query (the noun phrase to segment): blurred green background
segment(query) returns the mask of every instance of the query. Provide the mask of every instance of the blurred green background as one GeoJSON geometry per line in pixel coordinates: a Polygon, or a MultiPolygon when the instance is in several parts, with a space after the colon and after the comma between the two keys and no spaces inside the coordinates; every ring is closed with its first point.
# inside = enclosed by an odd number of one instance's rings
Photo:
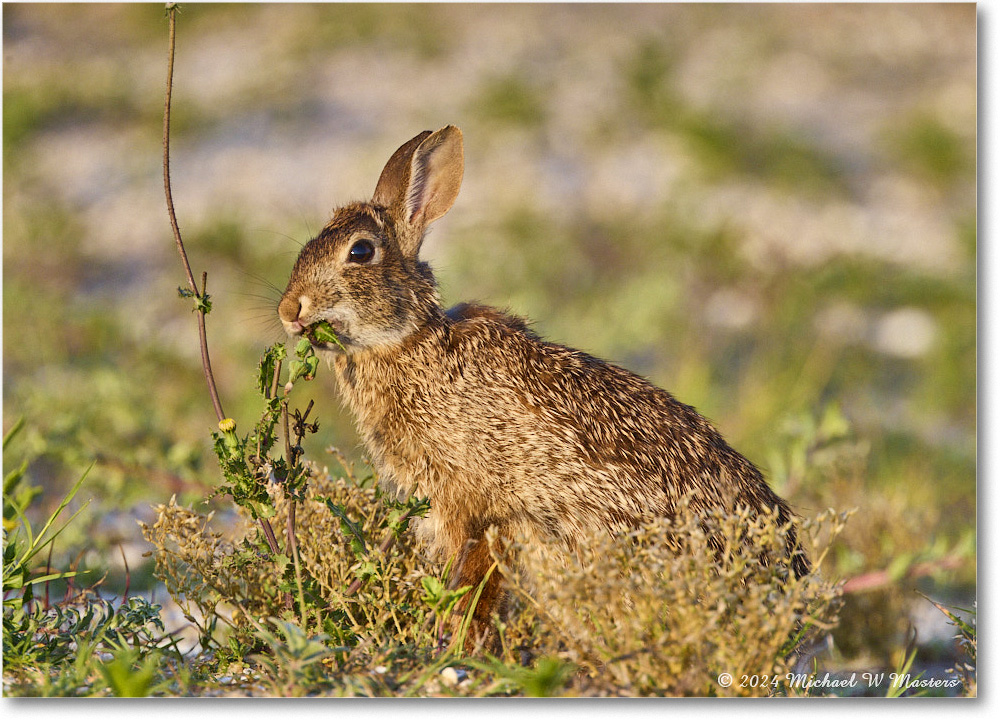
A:
{"type": "MultiPolygon", "coordinates": [[[[423,246],[448,303],[477,299],[526,315],[543,335],[621,363],[699,408],[807,516],[827,507],[858,510],[827,572],[846,579],[884,572],[881,586],[849,597],[837,647],[850,658],[890,661],[912,622],[925,644],[950,642],[915,590],[967,607],[975,597],[976,425],[976,15],[975,5],[191,5],[179,17],[173,110],[172,160],[174,200],[194,271],[207,270],[215,308],[208,320],[209,341],[225,410],[245,427],[258,414],[252,379],[260,351],[283,336],[274,309],[300,246],[322,227],[337,203],[369,197],[382,166],[397,146],[420,131],[457,123],[466,135],[466,174],[460,200],[423,246]]],[[[79,554],[116,589],[123,583],[120,544],[130,561],[133,589],[147,584],[136,520],[174,493],[198,503],[220,478],[207,435],[216,424],[199,366],[195,318],[175,290],[184,283],[162,197],[161,144],[167,29],[161,5],[4,5],[3,10],[3,425],[25,418],[26,431],[4,457],[4,472],[25,461],[49,511],[92,459],[98,462],[82,494],[95,500],[56,548],[56,562],[79,554]]],[[[323,449],[332,444],[354,459],[363,455],[327,372],[312,385],[322,429],[309,453],[318,463],[336,463],[323,449]]]]}

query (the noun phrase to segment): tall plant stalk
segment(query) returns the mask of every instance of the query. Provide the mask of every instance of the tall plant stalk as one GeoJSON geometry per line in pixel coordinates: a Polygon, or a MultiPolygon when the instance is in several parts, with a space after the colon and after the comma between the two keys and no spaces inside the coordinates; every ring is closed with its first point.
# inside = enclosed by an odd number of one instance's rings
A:
{"type": "MultiPolygon", "coordinates": [[[[173,203],[170,176],[170,154],[169,149],[172,87],[175,50],[177,3],[167,3],[166,10],[169,27],[167,73],[164,108],[163,135],[163,166],[164,188],[168,213],[177,249],[183,265],[188,283],[188,291],[181,294],[194,298],[198,327],[202,366],[212,404],[220,424],[227,419],[223,410],[212,370],[208,346],[206,326],[206,317],[211,309],[210,297],[207,293],[207,272],[202,273],[200,290],[197,284],[189,262],[178,224],[173,203]]],[[[271,552],[277,556],[281,552],[273,530],[268,519],[262,517],[258,519],[271,552]]]]}

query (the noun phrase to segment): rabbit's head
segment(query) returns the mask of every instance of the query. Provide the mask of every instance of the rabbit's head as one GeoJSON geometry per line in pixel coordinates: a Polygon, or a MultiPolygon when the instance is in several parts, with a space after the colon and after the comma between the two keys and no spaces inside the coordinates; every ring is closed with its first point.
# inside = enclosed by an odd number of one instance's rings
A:
{"type": "MultiPolygon", "coordinates": [[[[320,321],[328,322],[348,354],[375,347],[396,345],[439,312],[438,294],[429,267],[418,259],[418,252],[427,226],[447,212],[457,198],[463,174],[463,148],[461,131],[453,125],[434,132],[424,131],[400,147],[385,165],[370,203],[352,203],[337,210],[328,225],[302,248],[278,308],[279,317],[290,336],[310,335],[309,328],[320,321]]],[[[331,351],[342,352],[337,343],[318,344],[331,351]]]]}

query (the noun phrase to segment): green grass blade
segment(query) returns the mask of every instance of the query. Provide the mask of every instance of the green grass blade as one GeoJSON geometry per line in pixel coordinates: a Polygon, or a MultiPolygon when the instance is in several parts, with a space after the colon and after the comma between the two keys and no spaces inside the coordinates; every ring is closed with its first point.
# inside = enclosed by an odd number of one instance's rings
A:
{"type": "Polygon", "coordinates": [[[26,585],[32,585],[48,581],[74,577],[79,573],[75,571],[70,572],[57,572],[31,579],[26,585]]]}
{"type": "Polygon", "coordinates": [[[87,469],[69,492],[63,499],[58,507],[50,516],[36,538],[41,539],[61,513],[72,500],[96,463],[95,460],[87,469]]]}
{"type": "Polygon", "coordinates": [[[80,508],[56,531],[43,543],[41,541],[56,519],[71,501],[96,463],[92,463],[65,497],[57,508],[50,516],[39,533],[32,540],[30,522],[18,511],[18,515],[24,524],[29,534],[30,542],[22,558],[17,561],[18,566],[26,563],[46,546],[55,540],[68,525],[89,505],[89,500],[80,508]]]}
{"type": "Polygon", "coordinates": [[[28,547],[29,551],[34,544],[34,538],[32,529],[30,523],[18,506],[15,504],[10,504],[25,530],[27,534],[28,547]]]}
{"type": "Polygon", "coordinates": [[[6,451],[8,443],[21,431],[25,424],[24,417],[20,417],[3,438],[2,447],[4,451],[6,451]]]}
{"type": "Polygon", "coordinates": [[[37,546],[33,548],[29,547],[28,552],[17,563],[22,564],[27,562],[57,538],[65,528],[69,526],[76,517],[89,505],[90,501],[88,500],[61,526],[48,538],[41,544],[42,535],[40,534],[35,538],[39,542],[37,546]]]}

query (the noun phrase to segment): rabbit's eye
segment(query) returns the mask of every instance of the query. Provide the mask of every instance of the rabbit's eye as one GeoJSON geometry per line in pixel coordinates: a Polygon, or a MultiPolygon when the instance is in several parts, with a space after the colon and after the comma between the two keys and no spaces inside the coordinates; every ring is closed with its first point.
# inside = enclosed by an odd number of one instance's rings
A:
{"type": "Polygon", "coordinates": [[[351,246],[348,256],[348,262],[363,264],[368,262],[375,256],[375,247],[369,240],[359,240],[351,246]]]}

